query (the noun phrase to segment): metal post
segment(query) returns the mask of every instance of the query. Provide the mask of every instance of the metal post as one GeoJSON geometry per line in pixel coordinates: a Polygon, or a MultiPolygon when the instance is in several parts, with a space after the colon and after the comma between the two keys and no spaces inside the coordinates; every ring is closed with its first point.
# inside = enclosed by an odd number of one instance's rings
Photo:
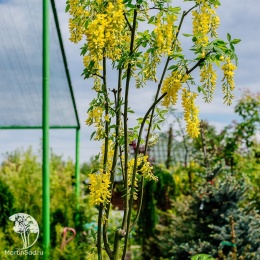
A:
{"type": "Polygon", "coordinates": [[[76,217],[75,221],[76,223],[76,227],[79,223],[79,206],[80,188],[80,166],[79,159],[80,141],[80,130],[78,127],[76,130],[76,147],[75,164],[75,178],[76,200],[76,217]]]}
{"type": "Polygon", "coordinates": [[[49,4],[48,6],[49,0],[43,0],[43,20],[42,49],[42,70],[43,75],[42,88],[42,133],[43,137],[42,158],[42,208],[43,230],[43,248],[44,254],[43,259],[49,259],[50,235],[50,180],[49,157],[49,70],[50,72],[49,63],[49,4]]]}

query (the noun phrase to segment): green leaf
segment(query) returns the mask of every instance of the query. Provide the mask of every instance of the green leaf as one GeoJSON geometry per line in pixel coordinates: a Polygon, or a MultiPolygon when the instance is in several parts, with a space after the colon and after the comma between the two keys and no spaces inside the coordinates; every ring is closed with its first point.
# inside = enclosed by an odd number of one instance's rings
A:
{"type": "Polygon", "coordinates": [[[145,47],[147,46],[147,42],[142,42],[142,47],[146,48],[145,47]]]}
{"type": "Polygon", "coordinates": [[[181,7],[171,7],[170,10],[171,12],[178,13],[181,11],[181,7]]]}
{"type": "Polygon", "coordinates": [[[70,8],[70,4],[67,4],[66,7],[65,12],[68,12],[70,8]]]}
{"type": "Polygon", "coordinates": [[[109,125],[109,129],[116,128],[118,126],[114,124],[110,126],[109,125]]]}
{"type": "Polygon", "coordinates": [[[143,18],[138,17],[137,20],[143,22],[141,21],[145,21],[145,19],[143,18]]]}
{"type": "Polygon", "coordinates": [[[211,256],[206,254],[197,254],[199,255],[192,256],[191,260],[213,260],[215,259],[211,256]]]}
{"type": "Polygon", "coordinates": [[[122,79],[122,80],[126,78],[127,77],[127,73],[124,73],[122,79]]]}
{"type": "Polygon", "coordinates": [[[238,58],[236,54],[234,55],[235,63],[236,67],[238,64],[238,58]]]}
{"type": "Polygon", "coordinates": [[[135,9],[137,7],[135,5],[128,3],[126,6],[132,9],[135,9]]]}
{"type": "Polygon", "coordinates": [[[154,51],[154,48],[149,48],[146,52],[146,53],[150,53],[154,51]]]}
{"type": "Polygon", "coordinates": [[[150,24],[154,22],[155,18],[155,16],[154,16],[150,17],[150,18],[148,22],[148,24],[150,24]]]}
{"type": "Polygon", "coordinates": [[[225,46],[227,43],[224,41],[220,39],[218,39],[213,42],[215,43],[214,46],[215,44],[220,47],[220,45],[225,46]]]}
{"type": "Polygon", "coordinates": [[[188,37],[192,37],[194,35],[190,34],[183,34],[183,36],[188,37]]]}
{"type": "Polygon", "coordinates": [[[230,42],[233,44],[237,44],[242,40],[240,39],[235,39],[230,42]]]}
{"type": "Polygon", "coordinates": [[[128,107],[128,112],[131,113],[136,113],[134,111],[129,108],[128,107]]]}
{"type": "Polygon", "coordinates": [[[89,23],[89,19],[87,19],[84,25],[85,27],[86,30],[87,28],[89,23]]]}
{"type": "Polygon", "coordinates": [[[177,65],[173,65],[169,67],[168,70],[174,70],[174,71],[178,69],[178,66],[177,65]]]}
{"type": "Polygon", "coordinates": [[[196,42],[197,41],[197,37],[193,36],[192,39],[193,42],[196,42]]]}
{"type": "Polygon", "coordinates": [[[227,38],[230,43],[231,40],[231,36],[228,32],[227,34],[227,38]]]}
{"type": "Polygon", "coordinates": [[[143,118],[141,117],[136,119],[138,122],[138,124],[141,124],[143,120],[143,118]]]}
{"type": "Polygon", "coordinates": [[[221,65],[219,60],[218,59],[214,59],[213,63],[214,61],[219,68],[220,66],[221,65]]]}
{"type": "Polygon", "coordinates": [[[95,130],[91,135],[90,139],[91,141],[94,136],[96,132],[95,130]]]}

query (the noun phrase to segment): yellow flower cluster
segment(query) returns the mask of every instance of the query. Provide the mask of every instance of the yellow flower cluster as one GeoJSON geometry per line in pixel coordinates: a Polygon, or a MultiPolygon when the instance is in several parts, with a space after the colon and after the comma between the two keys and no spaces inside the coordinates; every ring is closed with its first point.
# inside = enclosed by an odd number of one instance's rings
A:
{"type": "Polygon", "coordinates": [[[125,23],[124,12],[124,5],[122,0],[116,0],[114,4],[110,1],[102,13],[98,13],[89,25],[85,31],[86,39],[87,37],[88,47],[89,53],[92,61],[100,61],[105,56],[113,60],[116,60],[120,58],[122,52],[120,47],[126,40],[124,32],[125,23]]]}
{"type": "Polygon", "coordinates": [[[203,88],[205,91],[204,96],[205,94],[205,101],[207,102],[211,102],[213,97],[213,93],[215,89],[217,80],[217,75],[215,70],[213,70],[213,67],[211,63],[205,62],[205,63],[200,69],[200,75],[201,79],[200,82],[203,82],[203,88]]]}
{"type": "Polygon", "coordinates": [[[197,94],[191,92],[185,88],[183,88],[182,91],[182,105],[184,109],[184,118],[186,122],[186,130],[189,135],[193,138],[199,137],[198,136],[200,132],[200,122],[198,117],[199,111],[198,107],[196,107],[194,101],[197,96],[197,94]]]}
{"type": "MultiPolygon", "coordinates": [[[[139,154],[137,160],[137,173],[140,174],[146,178],[150,179],[148,180],[153,180],[157,181],[159,179],[155,176],[154,176],[152,171],[153,169],[153,167],[148,160],[148,155],[139,154]]],[[[134,158],[131,158],[128,163],[128,186],[130,187],[132,183],[133,172],[134,168],[135,160],[134,158]]],[[[135,180],[135,186],[134,197],[135,201],[137,198],[137,194],[138,190],[137,191],[138,184],[138,180],[136,175],[135,180]]],[[[122,160],[124,163],[124,159],[122,156],[122,160]]]]}
{"type": "Polygon", "coordinates": [[[148,52],[145,52],[143,56],[143,62],[142,60],[143,65],[142,69],[140,71],[137,75],[135,73],[134,75],[136,83],[136,87],[139,88],[143,86],[147,81],[147,80],[151,80],[152,81],[157,82],[156,71],[157,66],[160,62],[161,60],[157,51],[152,54],[148,52]]]}
{"type": "Polygon", "coordinates": [[[159,13],[157,17],[156,26],[154,30],[156,46],[154,46],[158,48],[158,54],[166,54],[171,55],[172,53],[172,48],[173,40],[175,36],[174,31],[174,23],[177,19],[177,15],[167,14],[166,19],[162,16],[162,13],[159,13]],[[164,19],[165,20],[165,24],[164,21],[164,19]]]}
{"type": "Polygon", "coordinates": [[[110,174],[112,167],[113,160],[114,154],[114,149],[113,142],[112,140],[108,140],[108,147],[107,152],[106,161],[105,170],[104,168],[103,163],[104,165],[105,148],[105,144],[103,142],[101,149],[100,167],[100,172],[104,172],[104,169],[105,171],[105,173],[109,173],[110,174]]]}
{"type": "Polygon", "coordinates": [[[182,85],[182,83],[186,82],[188,78],[188,76],[189,75],[185,74],[184,75],[178,71],[173,71],[170,76],[169,76],[164,80],[162,88],[162,94],[167,93],[167,95],[163,98],[162,105],[166,107],[169,107],[171,104],[174,105],[176,104],[178,97],[178,92],[180,89],[182,85]]]}
{"type": "Polygon", "coordinates": [[[114,5],[110,2],[107,8],[106,9],[108,16],[108,25],[105,32],[106,44],[106,57],[107,57],[114,61],[118,59],[120,59],[122,52],[121,48],[120,48],[124,42],[126,42],[130,43],[130,39],[127,33],[126,33],[124,29],[125,28],[124,7],[123,0],[116,0],[114,5]]]}
{"type": "Polygon", "coordinates": [[[87,126],[88,125],[90,125],[95,124],[93,125],[97,126],[99,125],[101,120],[102,120],[102,116],[104,109],[105,108],[99,107],[94,107],[93,109],[88,112],[88,117],[86,121],[87,126]]]}
{"type": "Polygon", "coordinates": [[[160,61],[160,59],[158,55],[159,54],[155,52],[154,54],[149,53],[145,53],[144,56],[144,69],[142,75],[143,75],[143,79],[144,81],[151,80],[155,82],[157,82],[156,73],[156,69],[157,65],[160,61]]]}
{"type": "Polygon", "coordinates": [[[98,174],[92,173],[94,174],[89,174],[90,186],[90,201],[91,205],[98,205],[101,203],[105,204],[108,203],[111,196],[110,185],[110,174],[101,174],[103,173],[98,174]]]}
{"type": "Polygon", "coordinates": [[[227,63],[224,64],[221,69],[223,70],[224,74],[224,78],[226,78],[227,82],[230,86],[230,88],[232,91],[235,87],[234,80],[234,71],[236,68],[237,67],[228,60],[227,63]]]}
{"type": "Polygon", "coordinates": [[[70,6],[69,12],[72,17],[73,15],[73,18],[70,18],[69,21],[69,26],[70,36],[69,40],[72,42],[77,43],[81,40],[83,35],[85,31],[84,22],[85,24],[86,18],[91,14],[86,10],[84,10],[84,8],[82,5],[80,0],[69,0],[68,3],[70,6]]]}
{"type": "Polygon", "coordinates": [[[100,77],[96,76],[94,76],[94,81],[93,90],[95,90],[97,92],[101,91],[102,85],[100,77]]]}
{"type": "Polygon", "coordinates": [[[91,61],[92,61],[91,67],[92,65],[95,69],[102,70],[103,67],[102,66],[100,63],[100,61],[96,60],[92,60],[91,56],[87,55],[86,54],[83,58],[83,63],[86,68],[89,66],[91,61]]]}
{"type": "Polygon", "coordinates": [[[94,125],[96,129],[95,137],[94,140],[100,140],[105,136],[104,125],[102,118],[104,110],[104,108],[100,107],[94,107],[93,109],[88,112],[88,117],[86,121],[86,125],[94,125]]]}
{"type": "Polygon", "coordinates": [[[217,31],[216,31],[220,24],[220,20],[216,13],[216,12],[211,6],[207,0],[200,0],[202,1],[198,1],[199,7],[198,9],[193,11],[192,13],[193,19],[193,33],[195,37],[196,35],[197,41],[196,39],[196,44],[203,47],[206,47],[209,41],[209,37],[208,35],[210,32],[211,36],[217,37],[217,31]]]}
{"type": "Polygon", "coordinates": [[[102,68],[100,64],[104,56],[114,61],[121,57],[124,43],[129,45],[129,33],[126,29],[126,21],[124,17],[124,5],[123,0],[117,0],[104,2],[100,0],[96,1],[89,1],[89,2],[78,0],[68,0],[69,12],[72,17],[69,19],[70,41],[77,43],[81,40],[84,35],[86,36],[87,44],[87,52],[82,60],[86,68],[89,68],[90,61],[93,69],[101,70],[102,68]]]}
{"type": "Polygon", "coordinates": [[[234,71],[236,68],[236,66],[228,59],[227,59],[225,64],[223,65],[221,69],[222,69],[224,74],[224,78],[221,80],[224,81],[222,88],[222,90],[224,94],[224,103],[228,104],[226,105],[231,105],[233,97],[234,97],[232,93],[231,95],[231,91],[233,91],[235,87],[234,78],[234,71]]]}
{"type": "Polygon", "coordinates": [[[108,143],[107,155],[106,160],[106,165],[104,166],[105,147],[105,143],[103,142],[101,149],[101,154],[99,168],[99,173],[97,174],[91,174],[89,175],[90,183],[90,203],[93,205],[97,205],[100,203],[106,204],[109,200],[111,196],[110,181],[111,172],[113,160],[114,152],[114,148],[112,140],[109,140],[108,143]]]}
{"type": "Polygon", "coordinates": [[[148,180],[153,180],[157,181],[159,179],[155,176],[154,176],[152,171],[153,167],[148,160],[148,155],[140,155],[142,156],[138,157],[138,163],[136,164],[140,165],[140,169],[138,169],[138,172],[144,176],[144,177],[150,179],[148,180]]]}

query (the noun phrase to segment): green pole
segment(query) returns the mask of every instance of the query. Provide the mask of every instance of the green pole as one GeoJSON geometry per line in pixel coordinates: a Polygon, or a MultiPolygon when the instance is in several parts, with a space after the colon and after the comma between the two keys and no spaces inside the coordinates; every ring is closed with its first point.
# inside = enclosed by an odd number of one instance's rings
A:
{"type": "Polygon", "coordinates": [[[80,128],[77,128],[76,131],[76,147],[75,164],[75,178],[76,184],[75,182],[76,196],[76,227],[79,223],[79,206],[80,188],[80,166],[79,159],[80,141],[80,128]]]}
{"type": "Polygon", "coordinates": [[[48,6],[49,0],[43,0],[43,26],[42,53],[43,57],[42,58],[43,67],[42,97],[42,132],[43,136],[42,161],[42,208],[43,230],[43,248],[44,254],[43,259],[49,259],[50,241],[50,180],[49,157],[49,70],[50,72],[49,63],[49,4],[48,6]]]}

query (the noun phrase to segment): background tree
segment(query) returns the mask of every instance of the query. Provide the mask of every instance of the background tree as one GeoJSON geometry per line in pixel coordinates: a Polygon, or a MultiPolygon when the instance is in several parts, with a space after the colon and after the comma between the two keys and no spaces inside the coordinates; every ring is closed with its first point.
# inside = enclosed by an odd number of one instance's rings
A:
{"type": "MultiPolygon", "coordinates": [[[[256,151],[258,145],[256,135],[259,122],[256,117],[259,106],[255,99],[258,95],[250,93],[251,97],[242,96],[238,101],[235,110],[245,99],[252,100],[253,105],[247,108],[247,119],[243,118],[237,123],[225,128],[219,134],[217,130],[207,122],[202,122],[199,138],[191,140],[181,131],[174,130],[175,134],[172,146],[177,146],[173,143],[177,142],[179,151],[172,163],[171,171],[175,181],[176,191],[170,209],[166,212],[156,213],[159,220],[154,227],[152,236],[146,241],[146,245],[153,245],[144,252],[149,252],[146,257],[156,259],[162,257],[168,259],[189,259],[193,255],[200,253],[210,254],[218,259],[256,259],[260,257],[258,250],[259,246],[259,214],[258,210],[259,202],[259,163],[256,151]],[[237,129],[247,124],[253,123],[251,134],[247,136],[251,143],[245,141],[242,137],[237,141],[237,129]],[[191,165],[194,170],[192,178],[193,184],[188,194],[185,190],[190,187],[187,176],[187,171],[191,169],[191,165]],[[236,148],[232,153],[228,152],[230,139],[237,143],[236,148]],[[186,143],[189,143],[188,158],[185,164],[186,143]],[[236,164],[230,165],[231,158],[235,158],[236,164]],[[233,224],[229,223],[232,217],[233,224]]],[[[173,126],[183,128],[179,117],[173,116],[177,119],[173,126]]]]}
{"type": "MultiPolygon", "coordinates": [[[[78,226],[75,226],[75,209],[76,201],[75,188],[71,177],[74,173],[75,167],[71,160],[65,161],[59,156],[51,153],[51,177],[50,181],[51,189],[51,214],[50,219],[51,223],[51,243],[50,254],[52,259],[58,259],[62,260],[75,258],[76,259],[86,259],[85,252],[81,249],[88,250],[92,249],[88,242],[91,240],[91,235],[86,233],[84,224],[92,222],[96,215],[97,211],[90,207],[89,200],[87,196],[80,197],[80,207],[79,212],[80,216],[78,226]],[[73,227],[77,232],[77,237],[72,241],[61,252],[62,232],[65,227],[73,227]]],[[[18,212],[25,212],[32,216],[39,224],[40,231],[42,229],[41,224],[42,213],[41,209],[42,205],[41,200],[41,183],[40,179],[41,173],[41,167],[40,156],[35,154],[30,147],[28,150],[24,151],[20,149],[7,154],[0,168],[0,174],[1,178],[0,187],[0,197],[1,201],[0,212],[0,216],[7,216],[0,227],[0,248],[9,249],[21,246],[21,237],[16,234],[13,229],[13,222],[9,220],[9,217],[18,212]],[[7,192],[3,195],[1,191],[7,192]]],[[[37,243],[34,244],[33,249],[41,251],[42,237],[40,233],[37,243]]],[[[5,250],[0,250],[0,259],[6,259],[5,250]]],[[[42,259],[41,255],[35,255],[34,259],[42,259]]],[[[28,259],[32,256],[21,256],[21,259],[28,259]]],[[[30,243],[35,235],[30,234],[30,243]]]]}

